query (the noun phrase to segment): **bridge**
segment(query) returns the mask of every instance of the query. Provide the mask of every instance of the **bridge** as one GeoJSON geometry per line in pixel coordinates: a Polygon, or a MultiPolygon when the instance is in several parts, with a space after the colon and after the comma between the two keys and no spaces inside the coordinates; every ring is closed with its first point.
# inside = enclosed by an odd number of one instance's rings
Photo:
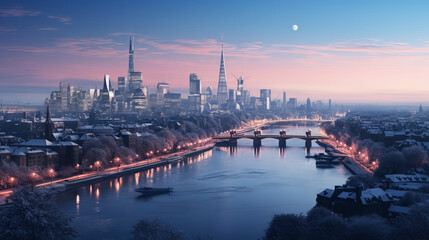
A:
{"type": "Polygon", "coordinates": [[[260,147],[262,139],[270,138],[279,140],[279,147],[285,147],[287,139],[295,138],[305,140],[305,145],[307,148],[311,147],[312,140],[329,139],[324,136],[312,136],[310,130],[306,131],[305,135],[287,135],[285,130],[281,130],[278,135],[262,135],[260,130],[255,130],[253,135],[237,135],[236,130],[230,131],[229,136],[216,136],[211,139],[227,141],[230,146],[234,146],[237,144],[237,140],[245,138],[253,140],[254,147],[260,147]]]}

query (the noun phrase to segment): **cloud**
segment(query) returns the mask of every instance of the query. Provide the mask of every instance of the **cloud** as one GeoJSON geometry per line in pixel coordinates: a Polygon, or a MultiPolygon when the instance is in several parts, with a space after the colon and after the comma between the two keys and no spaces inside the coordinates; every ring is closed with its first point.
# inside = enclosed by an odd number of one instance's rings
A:
{"type": "Polygon", "coordinates": [[[126,49],[122,47],[123,48],[117,48],[124,44],[116,42],[111,39],[101,38],[88,38],[86,39],[64,39],[59,42],[58,41],[56,45],[57,51],[61,52],[75,55],[88,56],[100,56],[105,57],[122,55],[126,54],[126,49]]]}
{"type": "Polygon", "coordinates": [[[429,45],[426,43],[420,46],[414,46],[407,43],[395,42],[390,42],[372,39],[368,39],[367,41],[361,42],[339,42],[330,44],[322,45],[293,45],[275,44],[268,50],[272,53],[286,53],[301,54],[322,55],[326,56],[338,54],[366,54],[370,55],[379,54],[401,54],[399,55],[408,54],[429,54],[429,45]]]}
{"type": "Polygon", "coordinates": [[[0,9],[0,16],[3,17],[12,17],[29,16],[36,16],[40,15],[41,12],[37,11],[29,10],[21,8],[12,8],[8,9],[0,9]]]}
{"type": "MultiPolygon", "coordinates": [[[[139,42],[149,45],[154,49],[149,53],[158,54],[167,53],[196,55],[217,56],[220,54],[221,48],[221,44],[217,40],[213,39],[203,39],[199,40],[185,39],[167,40],[153,39],[148,37],[136,39],[138,43],[139,42]]],[[[236,57],[253,58],[268,58],[269,56],[263,51],[261,51],[263,45],[259,43],[245,43],[243,44],[225,44],[224,49],[228,56],[236,57]]]]}
{"type": "Polygon", "coordinates": [[[2,47],[3,50],[14,51],[22,52],[33,53],[42,53],[49,52],[52,51],[46,48],[32,47],[28,46],[22,47],[24,46],[5,46],[7,47],[2,47]]]}
{"type": "Polygon", "coordinates": [[[0,26],[0,33],[9,32],[16,31],[16,29],[8,27],[2,26],[0,26]]]}
{"type": "Polygon", "coordinates": [[[128,36],[132,35],[137,36],[142,34],[132,33],[118,32],[116,33],[111,33],[107,35],[112,36],[128,36]]]}
{"type": "Polygon", "coordinates": [[[61,22],[65,24],[71,24],[71,20],[72,20],[70,17],[56,16],[49,15],[48,18],[59,20],[61,22]]]}
{"type": "Polygon", "coordinates": [[[42,31],[51,31],[60,30],[57,28],[47,27],[45,28],[40,28],[37,30],[42,31]]]}

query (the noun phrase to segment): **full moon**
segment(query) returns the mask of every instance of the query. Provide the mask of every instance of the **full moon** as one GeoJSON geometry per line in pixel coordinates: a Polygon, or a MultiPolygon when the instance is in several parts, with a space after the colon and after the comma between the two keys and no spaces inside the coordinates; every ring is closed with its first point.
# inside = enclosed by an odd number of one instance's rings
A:
{"type": "Polygon", "coordinates": [[[292,28],[295,32],[296,31],[298,30],[298,25],[293,25],[292,28]]]}

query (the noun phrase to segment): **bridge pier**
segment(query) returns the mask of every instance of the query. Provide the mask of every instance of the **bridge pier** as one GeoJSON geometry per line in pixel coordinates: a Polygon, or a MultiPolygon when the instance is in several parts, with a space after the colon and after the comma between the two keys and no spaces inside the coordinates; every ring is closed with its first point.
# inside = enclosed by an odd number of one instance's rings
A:
{"type": "Polygon", "coordinates": [[[260,147],[261,145],[261,138],[256,137],[254,138],[253,139],[253,146],[256,147],[260,147]]]}
{"type": "Polygon", "coordinates": [[[260,147],[261,145],[261,131],[259,130],[255,130],[254,133],[253,142],[253,146],[256,147],[260,147]]]}
{"type": "Polygon", "coordinates": [[[229,142],[229,146],[237,146],[237,139],[230,137],[229,142]]]}
{"type": "Polygon", "coordinates": [[[281,148],[285,148],[286,146],[286,131],[284,130],[280,130],[279,135],[279,147],[281,148]]]}
{"type": "Polygon", "coordinates": [[[309,130],[306,131],[305,146],[307,148],[311,148],[312,144],[312,142],[311,131],[309,130]]]}
{"type": "Polygon", "coordinates": [[[234,137],[237,135],[235,130],[231,130],[230,133],[229,142],[229,146],[237,146],[237,139],[234,137]]]}
{"type": "Polygon", "coordinates": [[[279,140],[279,147],[281,148],[285,148],[286,146],[286,139],[284,137],[280,137],[279,140]]]}

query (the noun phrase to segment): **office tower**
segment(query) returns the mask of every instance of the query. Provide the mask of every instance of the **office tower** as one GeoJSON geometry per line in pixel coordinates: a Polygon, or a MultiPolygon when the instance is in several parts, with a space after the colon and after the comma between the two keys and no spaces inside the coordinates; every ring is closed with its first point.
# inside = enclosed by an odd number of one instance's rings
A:
{"type": "Polygon", "coordinates": [[[235,103],[236,101],[236,99],[237,91],[233,89],[229,89],[229,95],[228,102],[231,103],[235,103]]]}
{"type": "Polygon", "coordinates": [[[100,101],[99,103],[100,109],[103,113],[107,114],[111,114],[112,112],[112,103],[114,96],[114,94],[109,75],[105,75],[104,78],[103,88],[100,93],[100,98],[99,96],[100,101]]]}
{"type": "Polygon", "coordinates": [[[311,109],[311,102],[310,98],[307,98],[306,109],[307,117],[310,117],[311,109]]]}
{"type": "Polygon", "coordinates": [[[169,92],[169,86],[170,86],[169,84],[164,82],[161,82],[157,84],[157,93],[165,94],[169,92]]]}
{"type": "Polygon", "coordinates": [[[243,93],[243,102],[244,106],[248,106],[250,103],[250,91],[248,90],[244,90],[243,93]]]}
{"type": "Polygon", "coordinates": [[[243,105],[244,101],[243,97],[244,93],[243,87],[244,81],[242,77],[240,76],[241,77],[237,78],[237,83],[236,98],[236,102],[242,105],[243,105]]]}
{"type": "Polygon", "coordinates": [[[134,72],[134,37],[132,36],[130,36],[129,54],[129,68],[128,73],[134,72]]]}
{"type": "Polygon", "coordinates": [[[262,109],[267,110],[271,109],[270,108],[271,96],[271,89],[260,89],[260,100],[262,104],[262,109]]]}
{"type": "Polygon", "coordinates": [[[289,108],[296,108],[297,106],[297,98],[289,98],[288,104],[287,104],[289,108]]]}
{"type": "Polygon", "coordinates": [[[137,111],[138,112],[147,109],[148,102],[147,95],[145,95],[143,89],[139,88],[133,91],[131,105],[133,111],[137,111]]]}
{"type": "Polygon", "coordinates": [[[189,89],[189,93],[192,94],[201,94],[202,92],[202,88],[200,76],[199,78],[195,73],[191,73],[190,76],[189,89]]]}
{"type": "Polygon", "coordinates": [[[165,101],[164,100],[164,95],[168,93],[169,91],[169,84],[167,83],[161,82],[157,84],[156,102],[156,105],[164,105],[165,101]]]}
{"type": "Polygon", "coordinates": [[[118,77],[118,90],[121,95],[124,96],[126,95],[126,78],[124,77],[118,77]]]}
{"type": "Polygon", "coordinates": [[[220,66],[219,77],[217,93],[217,100],[219,104],[223,104],[227,102],[228,97],[228,93],[226,76],[224,58],[223,43],[222,41],[221,59],[220,66]]]}
{"type": "Polygon", "coordinates": [[[61,111],[68,111],[68,104],[70,95],[69,90],[69,88],[70,84],[64,81],[60,82],[60,88],[61,106],[61,111]]]}
{"type": "Polygon", "coordinates": [[[287,104],[286,92],[284,90],[283,95],[282,107],[285,108],[286,108],[287,104]]]}
{"type": "Polygon", "coordinates": [[[136,91],[134,90],[141,88],[141,86],[143,81],[142,74],[141,72],[130,72],[129,75],[129,91],[133,93],[136,91]]]}
{"type": "Polygon", "coordinates": [[[329,111],[331,111],[332,110],[331,99],[329,99],[329,111]]]}
{"type": "Polygon", "coordinates": [[[421,104],[420,103],[419,112],[422,113],[423,111],[423,109],[421,104]]]}

